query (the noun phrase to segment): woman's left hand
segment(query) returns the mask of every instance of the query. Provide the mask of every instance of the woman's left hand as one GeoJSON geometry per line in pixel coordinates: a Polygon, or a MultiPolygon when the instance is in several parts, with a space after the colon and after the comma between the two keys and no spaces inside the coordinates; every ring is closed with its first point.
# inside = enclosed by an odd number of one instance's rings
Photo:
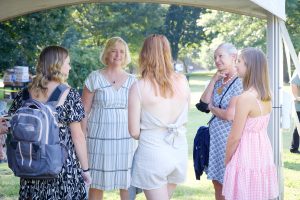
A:
{"type": "Polygon", "coordinates": [[[211,112],[212,114],[216,114],[214,112],[214,108],[215,108],[212,103],[209,103],[208,108],[211,112]]]}
{"type": "Polygon", "coordinates": [[[88,187],[92,182],[92,179],[90,175],[90,172],[88,171],[86,172],[82,172],[82,175],[85,183],[88,187]]]}

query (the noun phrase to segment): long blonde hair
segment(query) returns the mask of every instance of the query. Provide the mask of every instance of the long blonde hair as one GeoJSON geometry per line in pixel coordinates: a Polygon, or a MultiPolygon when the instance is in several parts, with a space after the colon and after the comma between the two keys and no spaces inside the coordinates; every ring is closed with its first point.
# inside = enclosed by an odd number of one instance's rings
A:
{"type": "Polygon", "coordinates": [[[128,46],[126,42],[120,37],[113,37],[109,39],[107,41],[104,49],[100,56],[100,60],[106,67],[107,65],[107,58],[109,51],[113,48],[115,44],[119,42],[120,43],[124,45],[125,49],[125,56],[124,60],[122,64],[122,68],[123,67],[127,65],[131,62],[131,58],[128,46]]]}
{"type": "Polygon", "coordinates": [[[142,78],[148,79],[151,83],[155,91],[156,97],[158,93],[165,98],[174,96],[174,91],[171,79],[170,78],[174,71],[172,62],[172,58],[170,46],[168,39],[163,35],[158,35],[154,34],[147,37],[144,42],[139,58],[139,68],[142,78]]]}
{"type": "Polygon", "coordinates": [[[69,55],[68,51],[64,48],[59,46],[49,46],[45,48],[44,48],[41,53],[38,60],[38,63],[36,67],[36,75],[33,79],[31,83],[29,85],[29,89],[33,91],[37,94],[37,96],[42,93],[45,97],[47,93],[47,85],[49,81],[55,81],[61,83],[65,82],[67,78],[66,75],[62,74],[61,71],[61,67],[63,66],[64,62],[69,55]]]}
{"type": "Polygon", "coordinates": [[[254,87],[258,93],[259,96],[262,101],[270,101],[271,99],[271,92],[269,84],[269,76],[267,62],[266,56],[264,54],[261,50],[255,48],[249,47],[250,48],[246,48],[241,51],[241,56],[243,59],[245,63],[246,68],[246,72],[244,77],[243,80],[243,84],[244,90],[248,90],[252,87],[254,87]]]}

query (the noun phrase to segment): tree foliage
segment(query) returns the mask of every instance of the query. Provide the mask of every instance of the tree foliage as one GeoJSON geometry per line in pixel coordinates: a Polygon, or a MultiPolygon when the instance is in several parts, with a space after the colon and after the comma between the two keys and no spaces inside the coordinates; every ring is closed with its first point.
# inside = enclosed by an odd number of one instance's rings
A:
{"type": "Polygon", "coordinates": [[[199,17],[198,24],[200,26],[205,27],[205,35],[214,35],[213,40],[209,43],[204,43],[200,50],[201,56],[200,60],[204,67],[210,69],[213,67],[213,51],[220,43],[225,42],[229,42],[235,45],[239,49],[251,46],[260,48],[264,50],[266,49],[266,21],[258,18],[241,15],[220,11],[213,10],[199,17]]]}
{"type": "Polygon", "coordinates": [[[170,40],[173,48],[173,52],[175,59],[181,50],[197,46],[203,38],[203,34],[202,27],[197,26],[196,21],[199,16],[205,10],[197,8],[154,4],[134,3],[112,3],[108,4],[84,4],[68,7],[49,10],[28,15],[4,22],[0,23],[0,36],[4,39],[0,41],[1,52],[0,63],[3,69],[18,65],[35,66],[37,56],[42,48],[48,45],[53,44],[64,46],[70,50],[72,69],[69,80],[70,84],[75,87],[81,87],[85,78],[90,71],[103,67],[98,60],[100,52],[107,39],[113,36],[121,36],[129,45],[133,62],[128,66],[132,68],[136,65],[139,51],[145,37],[153,33],[159,33],[166,34],[170,40]],[[178,23],[178,27],[173,25],[178,23]]]}
{"type": "Polygon", "coordinates": [[[186,47],[198,47],[199,43],[203,40],[209,41],[211,39],[210,35],[205,35],[202,26],[197,26],[197,20],[202,14],[206,12],[206,9],[192,7],[182,6],[171,5],[168,9],[165,19],[164,27],[163,28],[163,32],[167,37],[169,39],[172,51],[173,60],[177,60],[180,49],[184,49],[186,47]]]}
{"type": "Polygon", "coordinates": [[[296,51],[296,52],[300,52],[300,25],[299,27],[300,21],[300,0],[287,0],[286,4],[287,18],[287,19],[286,23],[288,31],[296,51]]]}
{"type": "MultiPolygon", "coordinates": [[[[62,8],[52,9],[27,15],[0,23],[0,75],[5,69],[18,65],[35,66],[37,57],[43,47],[50,45],[62,45],[70,50],[72,68],[69,80],[70,84],[75,87],[82,87],[84,79],[91,71],[103,67],[99,61],[99,55],[107,39],[113,36],[120,36],[128,43],[133,60],[129,67],[134,68],[137,64],[138,54],[145,37],[152,33],[165,34],[170,41],[174,60],[180,59],[184,61],[189,60],[195,63],[200,63],[204,67],[210,69],[213,65],[213,59],[212,50],[222,42],[230,42],[241,48],[248,46],[253,46],[266,49],[266,21],[256,18],[192,7],[160,4],[132,3],[95,3],[91,4],[81,4],[62,8]]],[[[287,0],[287,26],[296,50],[300,52],[300,5],[299,0],[287,0]]]]}
{"type": "Polygon", "coordinates": [[[69,16],[70,18],[68,9],[63,8],[61,9],[57,9],[49,10],[42,12],[30,14],[26,16],[19,17],[15,19],[8,21],[0,23],[0,34],[1,38],[0,43],[0,50],[1,54],[0,63],[1,68],[4,69],[17,65],[33,66],[35,65],[37,56],[39,52],[44,46],[56,44],[60,46],[61,42],[63,33],[69,25],[68,22],[69,16]]]}
{"type": "Polygon", "coordinates": [[[112,3],[110,4],[90,4],[83,6],[76,6],[76,11],[73,16],[77,25],[86,31],[92,39],[90,41],[90,45],[98,46],[102,46],[108,38],[115,36],[119,36],[129,43],[131,51],[138,51],[144,38],[149,34],[155,32],[155,30],[159,28],[163,22],[165,8],[158,4],[146,4],[142,3],[138,4],[126,3],[112,3]]]}

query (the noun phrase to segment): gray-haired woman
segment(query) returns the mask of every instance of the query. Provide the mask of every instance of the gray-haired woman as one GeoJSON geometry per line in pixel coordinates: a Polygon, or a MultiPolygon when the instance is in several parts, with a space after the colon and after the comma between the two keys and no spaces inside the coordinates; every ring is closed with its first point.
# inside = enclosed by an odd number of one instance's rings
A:
{"type": "Polygon", "coordinates": [[[241,79],[237,77],[237,73],[235,67],[235,63],[237,56],[237,49],[231,43],[223,43],[218,46],[214,53],[214,59],[217,70],[207,87],[203,93],[200,100],[208,104],[208,110],[216,117],[211,120],[209,127],[210,136],[209,165],[207,171],[207,176],[209,180],[212,180],[215,191],[215,198],[218,200],[223,200],[222,191],[223,180],[225,169],[224,158],[225,160],[225,153],[227,138],[231,128],[233,118],[234,118],[236,100],[238,95],[240,95],[243,89],[241,79]],[[221,104],[219,103],[222,98],[221,104]]]}

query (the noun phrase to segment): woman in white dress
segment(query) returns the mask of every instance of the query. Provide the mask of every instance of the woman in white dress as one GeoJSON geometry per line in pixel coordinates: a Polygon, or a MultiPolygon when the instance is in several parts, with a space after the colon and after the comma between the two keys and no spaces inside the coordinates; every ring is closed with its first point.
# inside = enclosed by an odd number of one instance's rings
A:
{"type": "Polygon", "coordinates": [[[130,90],[128,111],[129,117],[129,131],[132,137],[140,141],[134,157],[132,173],[132,186],[143,188],[147,200],[166,200],[170,199],[177,184],[181,183],[185,180],[187,168],[188,156],[188,150],[186,136],[186,127],[190,92],[187,81],[184,75],[174,72],[169,42],[165,36],[161,35],[150,35],[144,42],[139,59],[141,78],[138,82],[134,84],[130,90]]]}
{"type": "Polygon", "coordinates": [[[128,130],[128,111],[127,109],[129,89],[135,80],[134,76],[129,74],[123,69],[130,61],[130,56],[127,44],[124,40],[119,37],[112,37],[107,43],[101,57],[101,62],[106,66],[104,69],[91,72],[86,80],[82,98],[87,118],[82,121],[82,126],[87,136],[88,151],[91,176],[94,178],[89,190],[89,199],[103,199],[103,191],[116,189],[120,190],[120,198],[123,200],[129,200],[128,188],[130,187],[131,177],[131,168],[133,155],[137,145],[135,141],[130,136],[128,130]]]}

